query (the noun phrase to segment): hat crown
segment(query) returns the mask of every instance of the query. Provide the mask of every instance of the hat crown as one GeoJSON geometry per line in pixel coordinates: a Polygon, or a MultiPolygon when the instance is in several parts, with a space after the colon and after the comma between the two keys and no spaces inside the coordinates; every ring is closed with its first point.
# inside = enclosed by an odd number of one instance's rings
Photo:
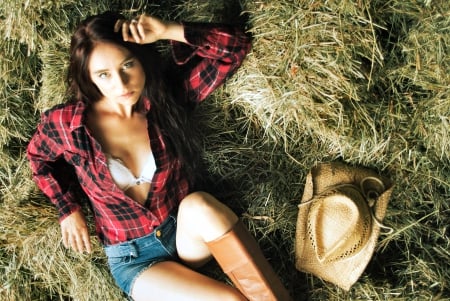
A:
{"type": "Polygon", "coordinates": [[[361,251],[369,239],[371,230],[371,217],[368,205],[356,186],[347,184],[335,187],[314,198],[308,216],[307,230],[309,235],[309,240],[314,250],[319,262],[331,262],[344,259],[356,254],[361,251]]]}

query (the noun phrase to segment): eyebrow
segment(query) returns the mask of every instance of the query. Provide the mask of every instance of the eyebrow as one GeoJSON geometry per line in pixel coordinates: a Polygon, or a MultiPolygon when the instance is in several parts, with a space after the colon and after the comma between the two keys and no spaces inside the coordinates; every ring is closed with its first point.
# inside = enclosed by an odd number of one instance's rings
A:
{"type": "MultiPolygon", "coordinates": [[[[123,60],[120,64],[121,65],[130,60],[134,59],[135,57],[135,56],[130,54],[130,55],[123,60]]],[[[99,74],[110,70],[108,69],[99,69],[101,70],[97,70],[92,73],[94,74],[99,74]]]]}

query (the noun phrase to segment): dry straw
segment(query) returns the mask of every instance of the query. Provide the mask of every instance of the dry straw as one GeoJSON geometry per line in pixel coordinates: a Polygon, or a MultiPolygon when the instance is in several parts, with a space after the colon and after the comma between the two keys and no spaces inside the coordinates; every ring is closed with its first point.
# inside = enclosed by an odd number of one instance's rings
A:
{"type": "MultiPolygon", "coordinates": [[[[199,107],[197,114],[204,137],[204,158],[208,172],[209,189],[238,213],[256,236],[265,253],[296,300],[449,300],[450,273],[449,233],[450,207],[450,140],[449,135],[450,97],[450,2],[446,0],[424,1],[343,0],[337,1],[274,0],[188,1],[98,1],[87,4],[82,0],[40,1],[0,1],[0,161],[0,300],[125,300],[114,285],[108,272],[101,247],[97,244],[93,255],[77,255],[62,248],[55,210],[34,187],[24,154],[26,144],[43,110],[64,100],[68,40],[75,24],[89,14],[116,8],[131,16],[140,10],[177,20],[243,22],[253,39],[253,49],[239,71],[218,91],[199,107]],[[395,229],[394,233],[380,237],[373,258],[357,283],[348,293],[309,274],[296,271],[294,261],[295,225],[307,171],[316,163],[336,160],[370,167],[389,176],[395,184],[384,222],[395,229]]],[[[210,264],[202,271],[225,281],[215,264],[210,264]]]]}

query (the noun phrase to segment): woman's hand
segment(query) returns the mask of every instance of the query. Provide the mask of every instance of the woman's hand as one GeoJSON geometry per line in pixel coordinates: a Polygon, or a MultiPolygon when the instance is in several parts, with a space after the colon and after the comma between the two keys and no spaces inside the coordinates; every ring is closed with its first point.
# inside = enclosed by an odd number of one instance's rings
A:
{"type": "Polygon", "coordinates": [[[144,14],[141,14],[138,18],[130,20],[118,20],[115,25],[114,31],[117,32],[121,30],[124,41],[132,42],[142,44],[152,43],[164,39],[170,39],[182,42],[186,42],[184,35],[184,29],[182,25],[177,23],[164,21],[158,18],[144,14]]]}
{"type": "Polygon", "coordinates": [[[90,254],[92,250],[88,229],[85,218],[81,210],[77,210],[79,211],[74,212],[68,216],[60,223],[62,234],[63,243],[66,248],[70,248],[77,252],[82,253],[85,251],[90,254]]]}

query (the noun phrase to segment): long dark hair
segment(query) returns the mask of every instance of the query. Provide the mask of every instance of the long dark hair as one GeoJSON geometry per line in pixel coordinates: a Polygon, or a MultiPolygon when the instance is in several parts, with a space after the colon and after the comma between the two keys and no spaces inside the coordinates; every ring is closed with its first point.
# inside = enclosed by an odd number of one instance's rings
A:
{"type": "MultiPolygon", "coordinates": [[[[120,31],[114,33],[114,26],[118,19],[125,19],[122,15],[112,12],[108,12],[89,17],[80,23],[71,40],[69,69],[68,74],[68,93],[72,95],[71,102],[82,101],[88,105],[101,99],[102,94],[91,80],[89,75],[88,64],[89,57],[96,44],[100,42],[111,43],[126,48],[139,60],[143,67],[146,75],[146,81],[142,97],[149,99],[151,103],[150,120],[155,123],[162,135],[167,149],[168,154],[171,160],[179,160],[190,181],[193,185],[199,162],[199,141],[190,123],[189,114],[192,108],[188,104],[179,84],[168,88],[168,84],[174,83],[173,78],[178,73],[173,71],[160,54],[153,44],[140,45],[135,43],[124,42],[120,31]]],[[[142,105],[142,98],[134,109],[139,110],[142,105]]]]}

